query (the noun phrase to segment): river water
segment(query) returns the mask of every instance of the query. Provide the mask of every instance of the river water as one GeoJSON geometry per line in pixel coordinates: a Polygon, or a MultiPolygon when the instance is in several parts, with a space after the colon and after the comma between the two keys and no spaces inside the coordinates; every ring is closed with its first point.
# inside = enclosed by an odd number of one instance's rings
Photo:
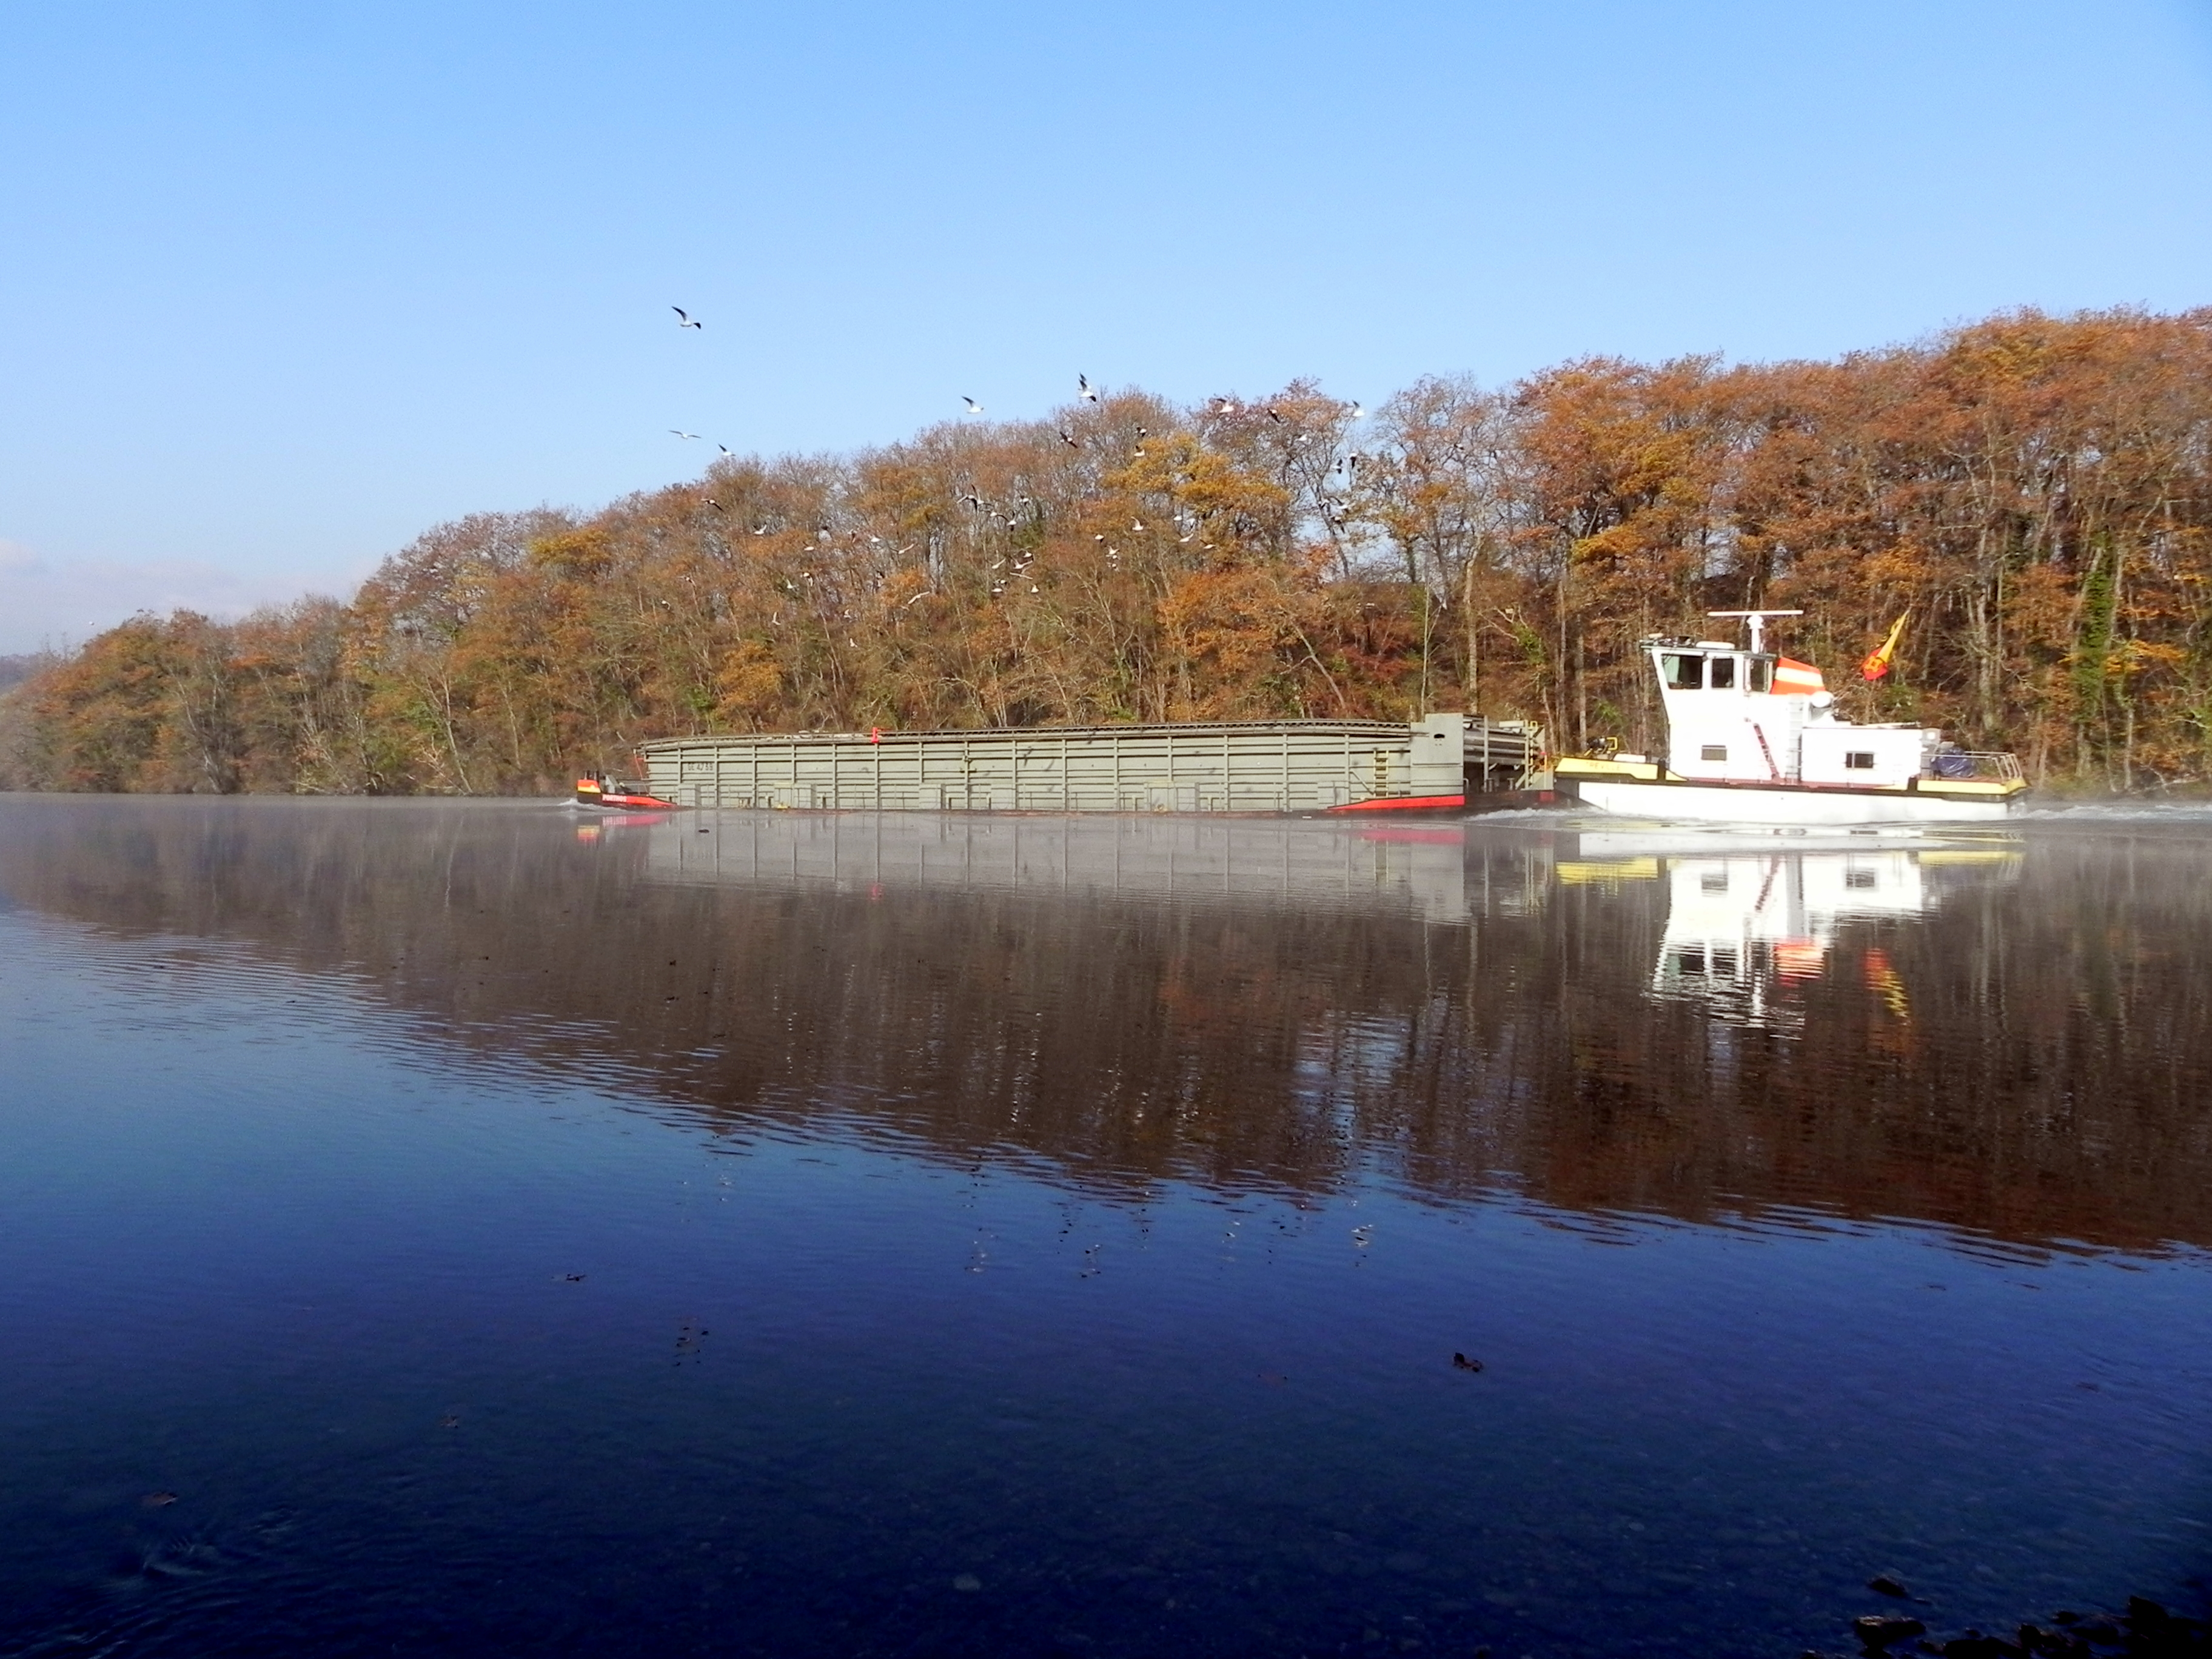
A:
{"type": "Polygon", "coordinates": [[[1903,1578],[1931,1626],[1993,1626],[2143,1593],[2189,1602],[2212,1541],[2212,817],[2062,811],[1977,835],[1774,836],[1528,815],[1465,824],[722,813],[592,818],[550,804],[0,797],[0,1653],[777,1655],[1776,1654],[1844,1646],[1876,1572],[1903,1578]]]}

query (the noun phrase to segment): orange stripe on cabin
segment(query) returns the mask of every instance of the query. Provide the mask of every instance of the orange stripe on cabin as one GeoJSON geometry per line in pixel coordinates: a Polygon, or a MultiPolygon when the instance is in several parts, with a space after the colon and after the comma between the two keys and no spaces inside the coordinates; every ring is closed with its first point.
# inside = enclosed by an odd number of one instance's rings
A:
{"type": "Polygon", "coordinates": [[[1778,658],[1772,678],[1773,690],[1778,694],[1802,694],[1818,692],[1826,689],[1821,671],[1812,665],[1785,658],[1778,658]]]}

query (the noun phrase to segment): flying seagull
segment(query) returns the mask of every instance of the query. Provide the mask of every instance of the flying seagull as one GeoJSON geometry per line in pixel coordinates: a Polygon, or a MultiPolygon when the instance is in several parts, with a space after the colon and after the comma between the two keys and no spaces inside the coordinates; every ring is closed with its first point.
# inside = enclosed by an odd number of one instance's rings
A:
{"type": "Polygon", "coordinates": [[[1060,429],[1058,434],[1061,441],[1067,447],[1073,449],[1079,449],[1081,446],[1078,441],[1064,429],[1060,429]]]}
{"type": "Polygon", "coordinates": [[[1085,375],[1079,374],[1079,389],[1081,396],[1086,400],[1095,404],[1100,401],[1098,392],[1090,385],[1085,375]]]}
{"type": "Polygon", "coordinates": [[[670,428],[669,431],[681,440],[697,440],[702,434],[670,428]]]}
{"type": "Polygon", "coordinates": [[[736,459],[734,452],[731,451],[727,447],[718,442],[717,447],[719,452],[724,456],[732,459],[736,459]]]}
{"type": "Polygon", "coordinates": [[[1218,415],[1232,416],[1239,412],[1239,405],[1234,399],[1227,397],[1222,397],[1216,399],[1213,412],[1218,415]]]}
{"type": "Polygon", "coordinates": [[[1363,404],[1356,401],[1350,406],[1349,417],[1355,421],[1364,418],[1367,413],[1363,404]]]}
{"type": "Polygon", "coordinates": [[[679,320],[679,328],[702,329],[702,323],[690,318],[688,313],[679,307],[671,307],[679,320]]]}
{"type": "Polygon", "coordinates": [[[963,401],[969,413],[978,415],[984,413],[984,407],[974,399],[963,395],[963,401]]]}

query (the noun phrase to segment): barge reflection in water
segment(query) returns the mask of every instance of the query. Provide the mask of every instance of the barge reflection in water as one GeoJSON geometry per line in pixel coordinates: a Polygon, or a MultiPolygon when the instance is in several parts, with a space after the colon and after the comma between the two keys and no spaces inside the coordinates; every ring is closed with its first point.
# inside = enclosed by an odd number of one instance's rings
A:
{"type": "Polygon", "coordinates": [[[1832,1642],[1871,1572],[1897,1570],[1955,1626],[2179,1586],[2203,1565],[2212,1203],[2206,848],[2157,824],[1833,845],[1583,828],[1557,817],[1469,825],[717,815],[594,825],[532,804],[13,799],[0,803],[10,1074],[42,1082],[0,1104],[10,1273],[0,1285],[0,1628],[15,1650],[116,1642],[179,1654],[301,1643],[323,1651],[1246,1652],[1267,1650],[1789,1651],[1832,1642]]]}

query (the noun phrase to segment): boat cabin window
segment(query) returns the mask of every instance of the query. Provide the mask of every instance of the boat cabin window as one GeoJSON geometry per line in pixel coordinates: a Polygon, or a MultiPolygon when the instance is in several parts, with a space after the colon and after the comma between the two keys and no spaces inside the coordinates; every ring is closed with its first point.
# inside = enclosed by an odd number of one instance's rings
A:
{"type": "Polygon", "coordinates": [[[1676,690],[1702,690],[1704,659],[1700,656],[1681,653],[1668,653],[1662,656],[1662,674],[1667,688],[1676,690]]]}
{"type": "Polygon", "coordinates": [[[1844,757],[1844,765],[1848,769],[1874,769],[1875,763],[1875,755],[1871,751],[1846,751],[1844,757]]]}
{"type": "Polygon", "coordinates": [[[1771,659],[1755,657],[1749,659],[1747,680],[1748,690],[1755,693],[1767,693],[1771,686],[1772,666],[1771,659]]]}
{"type": "Polygon", "coordinates": [[[1735,678],[1735,659],[1729,657],[1716,657],[1710,659],[1708,685],[1714,690],[1733,689],[1735,678]]]}
{"type": "Polygon", "coordinates": [[[1701,746],[1700,759],[1705,762],[1726,763],[1728,756],[1726,745],[1708,744],[1701,746]]]}

